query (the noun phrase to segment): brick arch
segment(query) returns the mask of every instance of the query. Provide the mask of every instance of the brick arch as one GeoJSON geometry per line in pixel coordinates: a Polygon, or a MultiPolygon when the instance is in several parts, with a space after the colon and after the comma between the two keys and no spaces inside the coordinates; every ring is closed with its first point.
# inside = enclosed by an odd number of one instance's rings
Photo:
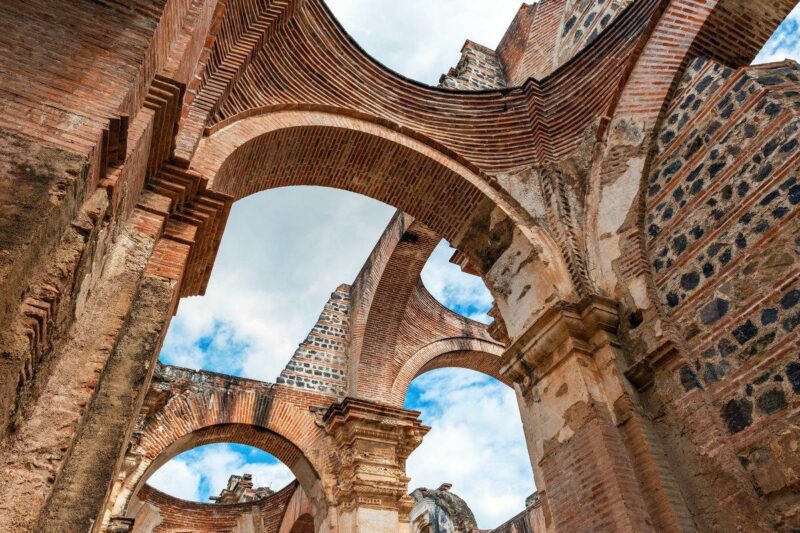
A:
{"type": "Polygon", "coordinates": [[[192,168],[213,180],[210,188],[239,198],[270,188],[295,185],[318,185],[350,190],[397,207],[427,225],[443,238],[453,241],[472,210],[487,197],[517,223],[533,226],[533,221],[508,195],[501,196],[477,167],[431,139],[390,122],[345,110],[314,106],[304,109],[262,108],[257,114],[236,120],[202,140],[192,161],[192,168]]]}
{"type": "Polygon", "coordinates": [[[212,189],[239,198],[270,188],[299,185],[327,186],[358,193],[397,207],[463,252],[476,270],[483,273],[487,287],[496,295],[502,293],[509,297],[506,279],[492,280],[489,270],[512,246],[518,258],[531,257],[516,271],[529,282],[520,284],[514,305],[497,300],[501,316],[516,306],[513,321],[506,320],[509,331],[514,336],[530,315],[519,309],[538,310],[553,293],[570,300],[575,291],[566,263],[553,239],[514,199],[469,163],[452,155],[435,143],[386,121],[362,116],[354,117],[352,112],[308,109],[277,110],[237,120],[202,141],[192,161],[192,168],[210,178],[212,189]]]}
{"type": "MultiPolygon", "coordinates": [[[[304,493],[297,481],[294,480],[271,495],[256,501],[221,505],[183,500],[159,491],[146,484],[137,494],[138,501],[134,515],[137,533],[173,533],[189,531],[193,533],[217,533],[221,531],[237,531],[237,525],[242,524],[264,526],[263,533],[278,533],[277,524],[287,513],[290,503],[298,493],[304,493]]],[[[310,532],[314,533],[312,519],[310,532]]]]}
{"type": "Polygon", "coordinates": [[[234,443],[252,446],[272,454],[289,468],[322,516],[327,506],[325,485],[330,482],[327,475],[327,436],[316,423],[312,412],[276,395],[241,389],[221,390],[189,391],[175,396],[149,418],[142,429],[136,446],[128,455],[130,461],[136,461],[136,466],[125,480],[114,507],[115,514],[125,514],[131,499],[160,467],[181,453],[202,445],[218,443],[234,443]]]}
{"type": "Polygon", "coordinates": [[[278,533],[314,533],[314,529],[313,509],[308,498],[302,490],[298,490],[293,495],[291,499],[288,503],[282,518],[278,533]]]}
{"type": "Polygon", "coordinates": [[[414,379],[431,370],[442,368],[462,368],[476,371],[490,376],[511,387],[511,382],[500,373],[501,359],[504,349],[501,345],[481,339],[471,338],[448,338],[431,343],[422,348],[406,361],[398,373],[392,385],[391,394],[391,403],[398,406],[402,406],[405,400],[409,386],[414,379]]]}

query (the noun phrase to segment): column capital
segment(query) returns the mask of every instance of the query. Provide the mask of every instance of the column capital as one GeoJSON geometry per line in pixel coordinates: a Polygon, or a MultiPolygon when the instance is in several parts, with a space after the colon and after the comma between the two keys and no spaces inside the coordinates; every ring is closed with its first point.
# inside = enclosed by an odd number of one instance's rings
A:
{"type": "Polygon", "coordinates": [[[430,428],[421,423],[418,412],[353,398],[346,398],[342,402],[332,405],[324,414],[322,422],[327,433],[334,439],[336,450],[332,458],[338,482],[335,492],[337,502],[344,507],[368,507],[399,510],[401,514],[407,515],[413,503],[407,492],[408,478],[405,473],[405,460],[420,443],[430,428]]]}
{"type": "Polygon", "coordinates": [[[618,305],[616,301],[598,296],[591,296],[577,303],[564,301],[557,302],[542,312],[510,346],[502,356],[501,372],[514,382],[526,386],[553,369],[568,352],[575,350],[590,355],[594,352],[590,341],[599,331],[614,335],[618,326],[618,305]]]}

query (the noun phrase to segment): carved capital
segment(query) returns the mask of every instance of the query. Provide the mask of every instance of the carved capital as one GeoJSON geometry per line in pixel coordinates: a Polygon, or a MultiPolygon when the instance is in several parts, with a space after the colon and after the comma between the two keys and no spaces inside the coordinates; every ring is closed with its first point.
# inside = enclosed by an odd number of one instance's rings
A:
{"type": "Polygon", "coordinates": [[[352,398],[346,398],[342,402],[332,405],[323,417],[324,428],[336,444],[336,451],[331,458],[338,481],[335,494],[338,503],[345,507],[363,506],[381,508],[398,509],[405,516],[413,505],[413,501],[407,494],[408,478],[405,473],[405,462],[408,456],[420,443],[430,428],[421,424],[418,411],[412,411],[352,398]]]}
{"type": "Polygon", "coordinates": [[[615,335],[618,325],[617,302],[598,296],[592,296],[578,303],[564,302],[557,303],[546,310],[511,344],[502,357],[501,372],[512,381],[526,388],[553,369],[569,353],[576,351],[591,355],[593,351],[592,340],[598,332],[604,332],[611,336],[615,335]]]}

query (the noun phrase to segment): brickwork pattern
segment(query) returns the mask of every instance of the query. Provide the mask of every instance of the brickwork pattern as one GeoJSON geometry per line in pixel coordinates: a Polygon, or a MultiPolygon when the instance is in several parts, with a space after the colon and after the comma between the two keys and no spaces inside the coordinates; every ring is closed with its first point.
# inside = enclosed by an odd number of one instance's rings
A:
{"type": "Polygon", "coordinates": [[[300,345],[277,379],[277,383],[342,398],[347,392],[347,364],[346,351],[349,329],[350,294],[349,286],[343,285],[338,288],[327,302],[318,320],[306,338],[300,345]]]}
{"type": "Polygon", "coordinates": [[[153,506],[161,521],[153,528],[148,528],[146,533],[182,533],[188,531],[199,533],[217,533],[221,531],[254,531],[260,533],[279,533],[283,518],[290,500],[300,488],[296,480],[269,497],[251,503],[218,505],[189,502],[172,497],[146,485],[138,492],[137,497],[144,506],[153,506]]]}

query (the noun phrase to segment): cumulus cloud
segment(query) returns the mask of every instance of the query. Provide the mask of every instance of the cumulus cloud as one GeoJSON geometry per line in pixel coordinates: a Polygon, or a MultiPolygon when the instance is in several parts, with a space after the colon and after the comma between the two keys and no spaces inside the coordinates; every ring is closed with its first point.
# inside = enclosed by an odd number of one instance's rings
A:
{"type": "Polygon", "coordinates": [[[182,300],[167,334],[161,356],[163,362],[193,368],[201,368],[269,381],[273,381],[316,321],[331,292],[340,284],[352,281],[394,212],[392,207],[348,192],[312,187],[297,187],[267,191],[238,201],[232,210],[206,295],[182,300]]]}
{"type": "Polygon", "coordinates": [[[753,64],[759,64],[775,62],[790,59],[800,62],[800,4],[798,4],[764,47],[755,60],[753,64]]]}
{"type": "Polygon", "coordinates": [[[486,313],[491,308],[493,300],[491,295],[480,277],[463,273],[458,266],[448,262],[455,251],[446,241],[442,241],[434,251],[424,268],[421,275],[424,285],[435,298],[447,307],[464,316],[488,324],[492,320],[486,313]]]}
{"type": "Polygon", "coordinates": [[[184,500],[209,502],[209,497],[217,495],[225,488],[231,475],[252,474],[255,487],[269,487],[277,491],[293,480],[294,476],[286,466],[269,454],[247,446],[226,444],[214,444],[196,448],[181,454],[164,465],[148,480],[149,484],[161,491],[184,500]]]}
{"type": "Polygon", "coordinates": [[[424,487],[435,489],[442,483],[451,483],[453,492],[463,498],[473,511],[481,528],[494,528],[524,509],[525,498],[535,491],[532,473],[515,396],[512,389],[493,379],[472,371],[461,369],[439,369],[423,375],[413,381],[405,407],[421,410],[423,422],[432,428],[421,445],[409,458],[407,468],[411,481],[410,488],[424,487]]]}
{"type": "Polygon", "coordinates": [[[394,0],[326,0],[328,5],[347,31],[365,51],[390,68],[410,78],[432,85],[438,84],[439,76],[458,63],[461,48],[467,38],[491,48],[496,47],[522,3],[521,0],[405,0],[401,2],[394,0]]]}

